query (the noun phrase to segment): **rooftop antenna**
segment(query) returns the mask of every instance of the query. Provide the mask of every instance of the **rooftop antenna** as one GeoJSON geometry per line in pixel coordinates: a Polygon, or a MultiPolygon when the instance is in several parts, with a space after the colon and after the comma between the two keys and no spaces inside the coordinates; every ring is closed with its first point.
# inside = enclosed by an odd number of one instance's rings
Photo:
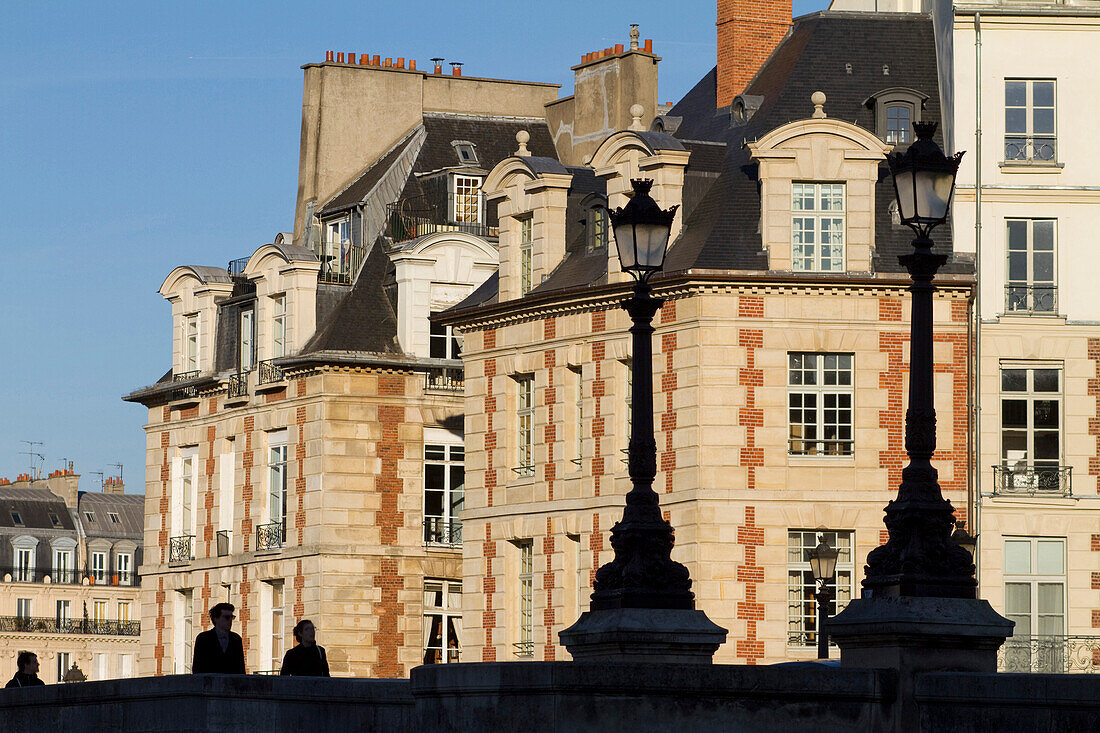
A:
{"type": "Polygon", "coordinates": [[[100,482],[100,488],[102,492],[104,485],[104,471],[90,471],[89,474],[91,475],[95,475],[99,476],[100,482]]]}
{"type": "Polygon", "coordinates": [[[123,465],[120,461],[116,463],[108,464],[118,469],[118,478],[121,480],[123,477],[123,465]]]}
{"type": "Polygon", "coordinates": [[[44,463],[45,459],[43,454],[36,449],[36,446],[44,446],[44,442],[23,440],[22,442],[28,445],[28,450],[20,452],[29,456],[30,466],[30,474],[33,480],[40,477],[40,469],[36,466],[37,462],[44,463]]]}

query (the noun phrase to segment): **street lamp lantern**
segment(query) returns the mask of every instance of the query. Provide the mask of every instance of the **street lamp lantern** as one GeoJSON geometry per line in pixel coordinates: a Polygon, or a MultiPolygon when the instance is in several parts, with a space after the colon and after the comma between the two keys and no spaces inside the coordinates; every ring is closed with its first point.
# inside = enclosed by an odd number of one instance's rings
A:
{"type": "Polygon", "coordinates": [[[951,536],[952,541],[957,545],[967,550],[973,558],[977,547],[977,535],[970,535],[966,528],[966,520],[957,520],[955,524],[956,528],[951,536]]]}
{"type": "Polygon", "coordinates": [[[815,595],[818,609],[818,627],[817,631],[818,653],[818,659],[828,659],[828,636],[825,630],[825,623],[828,617],[830,604],[833,598],[830,586],[833,582],[838,555],[838,550],[829,545],[823,534],[816,548],[809,553],[809,562],[812,574],[816,583],[816,591],[815,595]]]}
{"type": "Polygon", "coordinates": [[[917,139],[904,153],[890,154],[887,159],[893,178],[901,223],[914,229],[922,239],[927,238],[930,231],[946,221],[958,169],[963,153],[959,153],[949,158],[932,139],[937,126],[935,122],[915,123],[917,139]]]}
{"type": "Polygon", "coordinates": [[[638,280],[648,280],[652,273],[662,270],[673,220],[678,206],[663,211],[649,193],[654,182],[649,179],[633,179],[631,183],[633,188],[633,194],[627,205],[610,212],[610,219],[619,255],[622,270],[628,272],[638,280]]]}

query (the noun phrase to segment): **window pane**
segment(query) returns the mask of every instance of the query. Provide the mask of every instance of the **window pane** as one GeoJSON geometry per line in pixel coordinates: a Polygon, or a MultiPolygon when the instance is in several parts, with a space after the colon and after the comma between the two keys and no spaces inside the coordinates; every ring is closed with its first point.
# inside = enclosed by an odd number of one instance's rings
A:
{"type": "Polygon", "coordinates": [[[1063,560],[1064,556],[1062,540],[1038,540],[1037,545],[1037,573],[1044,575],[1062,575],[1064,571],[1063,560]]]}
{"type": "MultiPolygon", "coordinates": [[[[1007,540],[1005,544],[1005,572],[1009,574],[1031,574],[1031,543],[1027,540],[1007,540]]],[[[1006,584],[1006,592],[1010,587],[1016,584],[1006,584]]],[[[1030,613],[1030,601],[1026,610],[1030,613]]],[[[1011,607],[1006,602],[1006,609],[1011,607]]]]}
{"type": "Polygon", "coordinates": [[[1053,81],[1037,81],[1033,83],[1033,104],[1037,107],[1054,107],[1054,87],[1055,85],[1053,81]]]}
{"type": "Polygon", "coordinates": [[[1030,615],[1031,609],[1031,585],[1028,583],[1006,583],[1005,592],[1005,605],[1006,613],[1011,614],[1026,614],[1030,615]]]}
{"type": "Polygon", "coordinates": [[[1002,407],[1002,427],[1007,428],[1027,428],[1027,400],[1005,399],[1001,401],[1002,407]]]}
{"type": "Polygon", "coordinates": [[[1054,230],[1054,222],[1050,220],[1033,221],[1033,243],[1034,249],[1046,251],[1053,250],[1054,230]]]}
{"type": "Polygon", "coordinates": [[[444,488],[445,472],[445,466],[436,464],[427,464],[425,467],[425,487],[432,489],[437,489],[441,490],[444,488]]]}
{"type": "Polygon", "coordinates": [[[1038,108],[1033,110],[1033,131],[1035,135],[1053,135],[1054,131],[1054,110],[1049,108],[1038,108]]]}
{"type": "Polygon", "coordinates": [[[1038,603],[1037,609],[1039,614],[1053,614],[1060,615],[1063,611],[1063,587],[1061,583],[1039,583],[1037,599],[1038,603]]]}
{"type": "Polygon", "coordinates": [[[1023,251],[1010,251],[1008,255],[1008,278],[1010,282],[1023,283],[1028,282],[1027,260],[1027,253],[1023,251]]]}
{"type": "Polygon", "coordinates": [[[1002,391],[1010,392],[1019,391],[1026,391],[1026,370],[1020,369],[1004,369],[1002,372],[1002,391]]]}
{"type": "Polygon", "coordinates": [[[1011,134],[1026,134],[1026,129],[1027,111],[1023,108],[1008,108],[1005,113],[1006,119],[1006,133],[1011,134]]]}
{"type": "Polygon", "coordinates": [[[1035,428],[1057,429],[1059,426],[1059,403],[1054,400],[1034,400],[1034,424],[1035,428]]]}
{"type": "Polygon", "coordinates": [[[1017,106],[1021,107],[1026,105],[1026,82],[1020,81],[1006,81],[1006,87],[1005,102],[1006,106],[1017,106]]]}
{"type": "Polygon", "coordinates": [[[1034,390],[1037,392],[1059,392],[1059,378],[1060,370],[1054,369],[1038,369],[1033,371],[1034,377],[1034,390]]]}
{"type": "Polygon", "coordinates": [[[1053,282],[1054,278],[1054,258],[1052,252],[1039,252],[1033,255],[1033,269],[1032,282],[1039,283],[1046,283],[1053,282]]]}
{"type": "Polygon", "coordinates": [[[1060,459],[1059,436],[1058,431],[1037,431],[1034,438],[1035,444],[1035,449],[1034,453],[1036,462],[1043,462],[1049,465],[1056,465],[1060,459]]]}

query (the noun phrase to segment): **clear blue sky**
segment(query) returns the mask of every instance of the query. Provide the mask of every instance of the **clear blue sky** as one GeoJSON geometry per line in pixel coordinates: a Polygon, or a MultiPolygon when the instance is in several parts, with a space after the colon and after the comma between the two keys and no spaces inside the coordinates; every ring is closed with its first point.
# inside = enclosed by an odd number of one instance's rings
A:
{"type": "MultiPolygon", "coordinates": [[[[12,478],[30,466],[23,440],[41,441],[45,472],[72,460],[86,490],[96,488],[91,471],[116,472],[109,464],[122,462],[128,491],[144,491],[144,407],[122,402],[120,396],[157,380],[170,366],[170,309],[156,291],[177,264],[223,265],[293,226],[301,109],[301,64],[323,60],[326,49],[412,58],[424,69],[433,55],[464,62],[466,75],[560,82],[568,95],[580,54],[628,41],[628,23],[637,23],[660,57],[660,99],[675,102],[715,64],[715,2],[606,2],[497,0],[456,4],[439,0],[300,2],[64,2],[8,0],[0,30],[0,260],[0,475],[12,478]]],[[[825,8],[828,0],[794,0],[795,16],[825,8]]]]}

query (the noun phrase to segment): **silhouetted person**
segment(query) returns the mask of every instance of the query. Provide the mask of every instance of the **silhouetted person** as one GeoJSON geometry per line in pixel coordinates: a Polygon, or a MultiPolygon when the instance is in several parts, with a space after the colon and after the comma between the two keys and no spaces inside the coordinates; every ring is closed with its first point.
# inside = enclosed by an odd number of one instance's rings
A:
{"type": "Polygon", "coordinates": [[[32,686],[38,686],[46,684],[36,675],[39,669],[39,662],[36,654],[28,651],[21,651],[17,657],[17,666],[18,670],[11,680],[6,684],[5,688],[14,688],[32,686]]]}
{"type": "Polygon", "coordinates": [[[330,676],[325,649],[316,644],[316,631],[313,623],[309,620],[302,620],[293,628],[293,634],[298,644],[286,652],[283,659],[280,674],[296,676],[317,676],[326,677],[330,676]]]}
{"type": "Polygon", "coordinates": [[[231,603],[218,603],[210,609],[209,614],[213,628],[198,634],[195,638],[192,668],[192,673],[246,674],[242,638],[231,631],[235,608],[231,603]]]}

